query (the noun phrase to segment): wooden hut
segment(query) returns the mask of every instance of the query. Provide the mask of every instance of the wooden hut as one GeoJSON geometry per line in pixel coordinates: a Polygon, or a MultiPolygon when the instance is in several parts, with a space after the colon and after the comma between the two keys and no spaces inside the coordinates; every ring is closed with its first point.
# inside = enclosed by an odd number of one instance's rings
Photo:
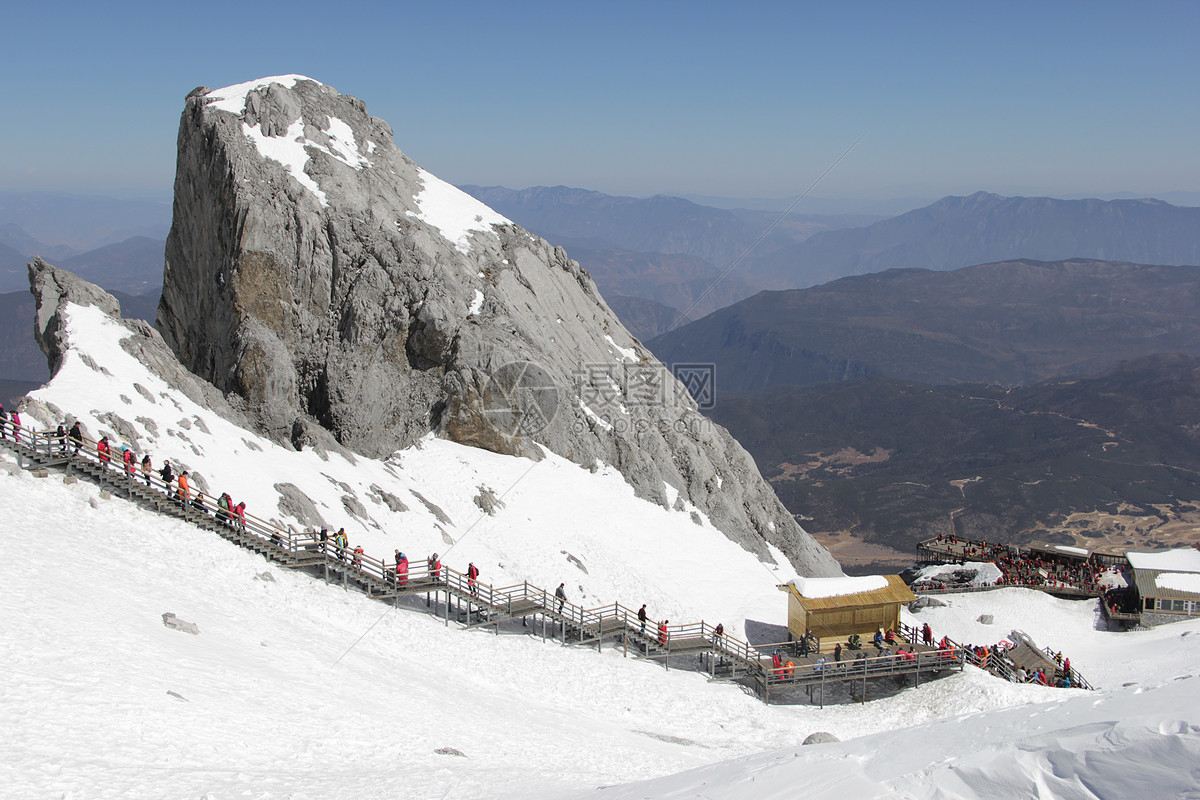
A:
{"type": "Polygon", "coordinates": [[[799,578],[777,588],[788,593],[788,630],[793,638],[800,639],[808,630],[821,639],[845,637],[855,633],[869,635],[879,630],[899,630],[901,606],[916,600],[916,596],[898,575],[834,578],[799,578]]]}

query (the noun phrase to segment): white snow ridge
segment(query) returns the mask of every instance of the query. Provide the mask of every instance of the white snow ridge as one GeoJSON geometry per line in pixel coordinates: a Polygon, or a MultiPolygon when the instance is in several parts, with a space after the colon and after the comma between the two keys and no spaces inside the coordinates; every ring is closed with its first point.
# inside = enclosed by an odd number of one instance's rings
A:
{"type": "Polygon", "coordinates": [[[422,169],[417,168],[424,188],[415,199],[420,208],[420,212],[408,212],[412,216],[418,218],[435,228],[462,253],[470,253],[470,235],[474,232],[491,233],[491,225],[512,225],[509,220],[465,192],[422,169]]]}

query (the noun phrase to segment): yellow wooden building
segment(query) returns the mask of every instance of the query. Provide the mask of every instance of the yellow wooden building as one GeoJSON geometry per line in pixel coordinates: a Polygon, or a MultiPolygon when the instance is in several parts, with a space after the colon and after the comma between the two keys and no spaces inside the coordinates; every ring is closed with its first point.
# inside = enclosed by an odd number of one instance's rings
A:
{"type": "Polygon", "coordinates": [[[857,633],[867,638],[878,630],[899,630],[901,606],[916,600],[916,596],[898,575],[851,577],[847,578],[801,578],[777,588],[788,593],[788,630],[793,638],[798,639],[810,631],[820,639],[836,639],[857,633]]]}

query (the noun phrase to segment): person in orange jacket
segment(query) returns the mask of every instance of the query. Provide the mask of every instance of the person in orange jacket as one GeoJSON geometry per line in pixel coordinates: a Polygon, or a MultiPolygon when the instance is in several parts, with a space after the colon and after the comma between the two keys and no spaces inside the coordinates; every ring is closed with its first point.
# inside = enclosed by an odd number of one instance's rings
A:
{"type": "Polygon", "coordinates": [[[178,485],[178,489],[177,496],[178,500],[181,505],[186,505],[190,495],[190,490],[188,476],[188,471],[182,470],[177,479],[178,485]]]}

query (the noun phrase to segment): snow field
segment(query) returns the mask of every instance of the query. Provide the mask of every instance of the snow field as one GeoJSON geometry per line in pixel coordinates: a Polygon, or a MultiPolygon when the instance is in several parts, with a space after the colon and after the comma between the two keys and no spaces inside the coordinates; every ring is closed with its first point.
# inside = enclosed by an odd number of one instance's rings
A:
{"type": "Polygon", "coordinates": [[[1194,763],[1196,735],[1185,709],[1197,709],[1200,681],[1173,679],[1194,674],[1200,621],[1133,635],[1095,631],[1085,607],[1019,588],[953,597],[949,607],[924,610],[934,628],[962,638],[982,608],[1001,619],[1020,618],[1038,643],[1060,637],[1089,678],[1095,654],[1141,684],[1100,694],[1008,684],[975,669],[864,705],[767,707],[735,686],[707,683],[703,676],[620,656],[620,651],[567,648],[532,637],[446,629],[440,620],[404,607],[398,610],[306,575],[283,571],[215,536],[117,499],[97,501],[98,487],[0,472],[0,511],[22,535],[0,538],[7,578],[0,585],[0,603],[7,613],[0,649],[9,679],[0,687],[0,778],[9,797],[120,797],[567,797],[603,785],[652,778],[663,782],[605,791],[605,797],[786,797],[802,781],[806,796],[1017,797],[1068,761],[1077,772],[1102,749],[1115,769],[1129,770],[1132,755],[1167,764],[1169,787],[1194,763]],[[1127,671],[1135,651],[1157,664],[1160,686],[1127,671]],[[169,611],[201,628],[196,637],[163,627],[160,614],[169,611]],[[819,730],[833,732],[843,743],[799,748],[806,735],[819,730]],[[458,748],[466,758],[436,754],[443,747],[458,748]],[[1061,744],[1066,723],[1078,728],[1061,744]]]}
{"type": "Polygon", "coordinates": [[[282,571],[214,535],[141,509],[119,498],[100,501],[95,485],[0,474],[0,510],[25,536],[3,538],[4,563],[10,565],[0,595],[7,617],[2,653],[11,678],[0,691],[7,735],[0,738],[1,777],[12,796],[129,797],[151,788],[167,797],[232,796],[247,789],[296,797],[437,796],[453,786],[452,796],[474,796],[643,778],[757,750],[763,741],[792,741],[811,733],[795,709],[769,709],[737,687],[708,684],[703,676],[621,657],[619,651],[566,648],[531,637],[459,631],[430,616],[386,605],[301,574],[282,571]],[[160,618],[167,611],[199,626],[199,637],[168,629],[160,618]],[[465,760],[432,752],[452,746],[468,754],[465,760]]]}

